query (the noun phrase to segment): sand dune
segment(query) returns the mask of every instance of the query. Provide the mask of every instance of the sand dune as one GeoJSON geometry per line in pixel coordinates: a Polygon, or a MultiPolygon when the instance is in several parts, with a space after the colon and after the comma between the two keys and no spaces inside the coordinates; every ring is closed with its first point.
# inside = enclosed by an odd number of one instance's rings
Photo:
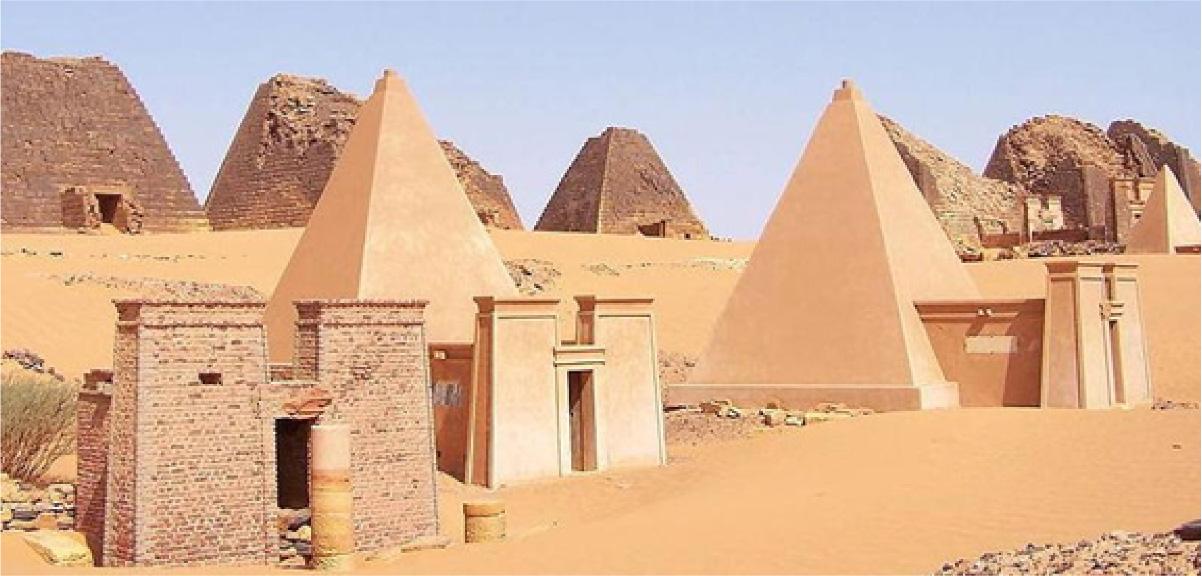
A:
{"type": "MultiPolygon", "coordinates": [[[[71,376],[111,364],[114,312],[110,299],[135,294],[122,280],[156,279],[146,289],[153,294],[162,290],[162,281],[211,283],[250,287],[265,295],[271,292],[300,234],[299,229],[132,236],[42,235],[0,235],[3,248],[0,311],[0,338],[5,348],[26,347],[43,355],[50,365],[71,376]]],[[[506,260],[539,260],[559,271],[543,294],[561,297],[562,336],[572,337],[573,294],[646,295],[655,296],[659,347],[690,356],[697,356],[755,244],[751,243],[656,239],[627,236],[507,231],[494,230],[491,235],[506,260]]],[[[1180,400],[1200,400],[1199,258],[1190,256],[1122,256],[1140,264],[1154,381],[1159,396],[1180,400]]],[[[986,297],[1040,297],[1044,292],[1043,262],[1036,259],[967,265],[986,297]]]]}
{"type": "MultiPolygon", "coordinates": [[[[449,547],[361,565],[361,573],[912,573],[934,571],[946,561],[1035,542],[1071,542],[1113,530],[1164,531],[1199,514],[1199,425],[1198,411],[1094,411],[1015,409],[968,409],[959,411],[891,413],[802,428],[770,429],[753,438],[692,447],[672,446],[669,467],[632,469],[506,488],[488,496],[506,501],[510,538],[506,543],[449,547]]],[[[462,542],[461,502],[487,493],[444,478],[439,491],[443,533],[462,542]]],[[[55,572],[31,558],[16,534],[3,534],[4,570],[55,572]]],[[[182,573],[255,573],[264,568],[206,568],[182,573]]]]}

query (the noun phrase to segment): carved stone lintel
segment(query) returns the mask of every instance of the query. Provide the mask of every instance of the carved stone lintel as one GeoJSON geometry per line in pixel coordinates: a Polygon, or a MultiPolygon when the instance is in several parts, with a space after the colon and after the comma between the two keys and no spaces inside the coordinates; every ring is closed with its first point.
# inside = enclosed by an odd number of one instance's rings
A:
{"type": "Polygon", "coordinates": [[[321,415],[327,406],[332,402],[333,398],[329,392],[319,387],[313,387],[298,393],[283,403],[284,410],[288,415],[301,418],[315,418],[321,415]]]}

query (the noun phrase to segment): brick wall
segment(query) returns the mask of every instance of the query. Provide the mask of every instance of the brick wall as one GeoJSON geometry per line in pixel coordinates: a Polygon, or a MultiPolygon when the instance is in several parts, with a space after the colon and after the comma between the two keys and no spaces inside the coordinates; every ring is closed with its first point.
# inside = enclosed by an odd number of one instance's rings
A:
{"type": "Polygon", "coordinates": [[[118,302],[119,327],[114,376],[109,493],[112,503],[106,528],[106,565],[177,565],[207,563],[263,563],[268,561],[266,537],[274,548],[277,536],[267,530],[275,520],[266,518],[267,510],[274,510],[274,494],[267,494],[263,483],[268,471],[262,458],[263,442],[257,394],[267,380],[266,350],[262,319],[263,303],[197,302],[164,302],[129,300],[118,302]]]}
{"type": "Polygon", "coordinates": [[[76,403],[77,443],[77,460],[75,529],[84,535],[95,559],[101,559],[103,551],[108,453],[108,417],[111,399],[107,392],[82,390],[76,403]]]}
{"type": "Polygon", "coordinates": [[[685,195],[645,135],[631,129],[610,127],[597,137],[589,138],[561,180],[538,222],[535,230],[634,234],[645,233],[659,222],[666,222],[665,236],[683,238],[710,238],[707,229],[693,211],[685,195]]]}
{"type": "Polygon", "coordinates": [[[356,547],[360,552],[369,552],[438,534],[433,421],[423,314],[425,302],[334,300],[298,301],[297,376],[315,375],[318,384],[336,399],[321,417],[321,423],[345,423],[351,425],[353,503],[356,547]]]}
{"type": "Polygon", "coordinates": [[[161,133],[130,83],[116,66],[100,58],[65,59],[41,59],[25,54],[6,51],[0,58],[3,122],[0,136],[0,225],[3,229],[48,230],[62,229],[62,191],[71,186],[127,186],[146,213],[142,228],[148,231],[178,231],[206,227],[206,221],[190,186],[161,133]]]}

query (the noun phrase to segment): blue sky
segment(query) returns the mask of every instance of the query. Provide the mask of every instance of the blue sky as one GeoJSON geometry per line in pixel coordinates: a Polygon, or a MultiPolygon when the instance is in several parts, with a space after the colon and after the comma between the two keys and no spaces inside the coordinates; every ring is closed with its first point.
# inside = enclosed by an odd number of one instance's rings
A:
{"type": "Polygon", "coordinates": [[[102,55],[121,66],[160,125],[199,197],[204,198],[256,86],[278,71],[326,78],[339,88],[365,96],[383,67],[394,68],[407,78],[438,136],[451,139],[492,172],[502,173],[527,226],[531,226],[584,140],[611,125],[635,127],[649,136],[714,233],[735,238],[757,237],[830,94],[842,77],[854,77],[876,109],[980,171],[1001,132],[1033,115],[1068,114],[1105,126],[1115,118],[1136,118],[1165,132],[1198,155],[1200,148],[1200,3],[641,3],[24,3],[0,4],[0,46],[39,55],[102,55]]]}

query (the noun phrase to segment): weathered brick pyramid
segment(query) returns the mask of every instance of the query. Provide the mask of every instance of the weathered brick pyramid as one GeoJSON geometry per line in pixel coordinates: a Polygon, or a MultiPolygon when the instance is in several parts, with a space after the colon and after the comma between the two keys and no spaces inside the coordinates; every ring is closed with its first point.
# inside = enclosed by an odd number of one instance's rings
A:
{"type": "Polygon", "coordinates": [[[1192,157],[1187,149],[1173,142],[1166,136],[1157,130],[1148,128],[1133,120],[1119,120],[1111,123],[1106,133],[1128,159],[1128,163],[1136,168],[1140,176],[1149,177],[1156,176],[1162,167],[1166,166],[1175,174],[1195,213],[1199,213],[1202,200],[1202,165],[1192,157]]]}
{"type": "MultiPolygon", "coordinates": [[[[215,229],[275,228],[304,226],[318,200],[334,166],[343,150],[362,104],[355,96],[339,91],[324,80],[281,74],[273,77],[258,88],[226,156],[206,202],[206,210],[215,229]]],[[[522,224],[501,177],[489,173],[450,142],[442,142],[443,148],[460,182],[482,221],[491,226],[509,229],[522,229],[522,224]]]]}
{"type": "Polygon", "coordinates": [[[0,132],[0,225],[5,229],[50,230],[98,227],[106,222],[126,231],[181,231],[208,227],[205,218],[186,178],[164,138],[131,84],[117,66],[99,57],[41,59],[24,53],[4,52],[1,58],[3,126],[0,132]]]}
{"type": "Polygon", "coordinates": [[[698,361],[688,384],[673,388],[674,399],[686,402],[726,397],[739,405],[761,405],[774,400],[794,407],[831,401],[882,409],[918,409],[959,405],[956,384],[947,382],[913,302],[923,300],[962,300],[980,297],[976,287],[956,255],[871,106],[851,83],[846,80],[822,115],[698,361]]]}
{"type": "Polygon", "coordinates": [[[428,342],[470,342],[474,340],[475,296],[516,297],[517,290],[487,232],[477,216],[404,80],[388,70],[376,83],[374,94],[365,102],[300,239],[270,299],[265,314],[270,357],[285,362],[292,356],[297,313],[293,302],[300,299],[422,299],[430,301],[425,313],[428,342]]]}
{"type": "Polygon", "coordinates": [[[1023,219],[1021,199],[1022,190],[1017,185],[977,175],[972,169],[922,139],[907,131],[899,124],[881,115],[880,120],[906,166],[948,237],[958,247],[980,247],[978,222],[988,229],[999,232],[1015,232],[1021,230],[1023,219]]]}
{"type": "Polygon", "coordinates": [[[1092,124],[1068,117],[1052,115],[1033,118],[1011,129],[1000,138],[984,171],[984,176],[1018,185],[1028,193],[1040,196],[1057,195],[1061,196],[1066,226],[1072,228],[1087,229],[1090,225],[1088,179],[1096,179],[1099,190],[1108,190],[1109,178],[1128,178],[1137,176],[1113,142],[1102,129],[1092,124]]]}
{"type": "Polygon", "coordinates": [[[609,127],[601,135],[588,139],[564,175],[536,225],[535,230],[629,234],[642,234],[647,236],[709,239],[709,231],[693,211],[683,191],[672,176],[647,137],[633,129],[609,127]]]}

